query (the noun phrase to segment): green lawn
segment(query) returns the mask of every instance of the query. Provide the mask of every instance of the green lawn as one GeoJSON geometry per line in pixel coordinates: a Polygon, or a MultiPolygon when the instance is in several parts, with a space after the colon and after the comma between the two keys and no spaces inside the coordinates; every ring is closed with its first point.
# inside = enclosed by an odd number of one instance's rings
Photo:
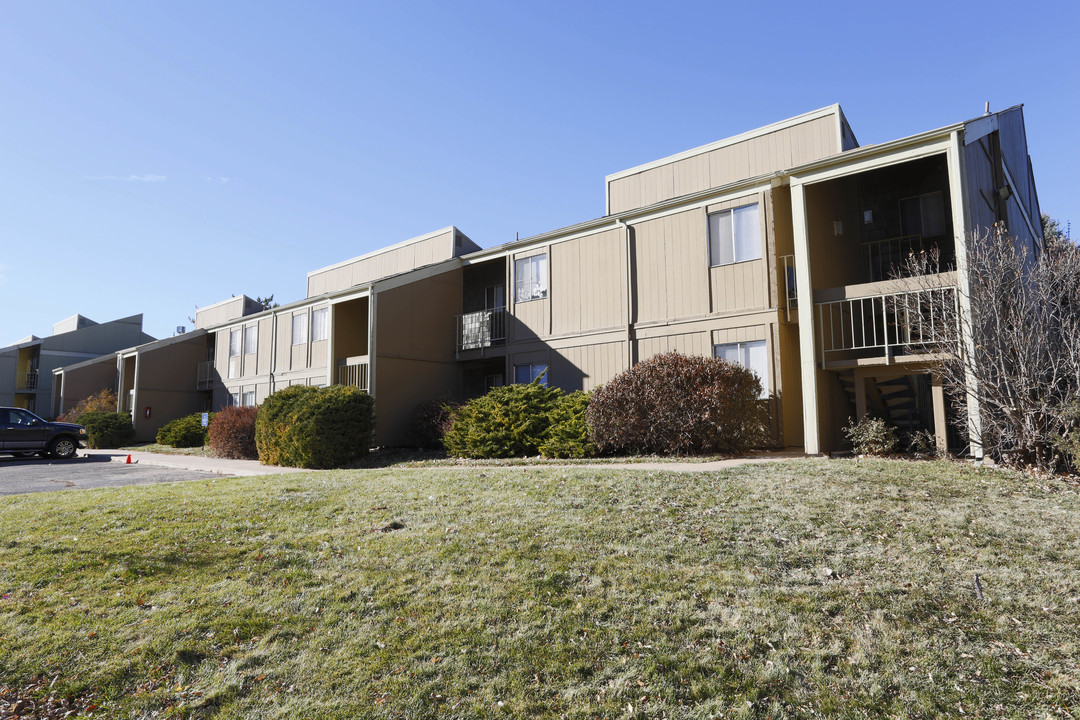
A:
{"type": "Polygon", "coordinates": [[[942,717],[1080,717],[1080,489],[1074,484],[932,462],[808,460],[747,466],[724,472],[684,474],[598,467],[369,469],[7,497],[0,500],[0,684],[0,700],[33,691],[110,718],[454,718],[942,717]]]}

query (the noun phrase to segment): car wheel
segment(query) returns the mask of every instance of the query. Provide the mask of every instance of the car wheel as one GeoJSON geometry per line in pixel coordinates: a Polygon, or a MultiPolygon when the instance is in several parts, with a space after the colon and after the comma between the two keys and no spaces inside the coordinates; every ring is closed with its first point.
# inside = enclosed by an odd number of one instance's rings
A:
{"type": "Polygon", "coordinates": [[[50,447],[50,454],[57,459],[69,459],[75,455],[78,447],[75,441],[67,437],[55,440],[50,447]]]}

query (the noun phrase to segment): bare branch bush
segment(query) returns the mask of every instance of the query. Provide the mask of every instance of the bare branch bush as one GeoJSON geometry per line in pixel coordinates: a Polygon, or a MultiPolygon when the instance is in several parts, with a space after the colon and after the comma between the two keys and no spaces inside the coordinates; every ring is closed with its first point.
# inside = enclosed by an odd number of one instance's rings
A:
{"type": "Polygon", "coordinates": [[[973,440],[989,456],[1004,464],[1035,467],[1050,472],[1076,471],[1080,462],[1080,333],[1080,249],[1068,239],[1050,240],[1041,254],[1034,254],[999,226],[967,236],[967,281],[950,292],[942,292],[937,259],[931,254],[911,255],[902,274],[915,278],[919,290],[940,290],[905,295],[906,312],[916,325],[930,317],[938,319],[931,334],[912,332],[906,337],[910,352],[931,353],[939,358],[936,370],[961,411],[954,419],[963,433],[975,429],[973,440]],[[967,411],[969,398],[977,400],[980,422],[970,425],[967,411]]]}

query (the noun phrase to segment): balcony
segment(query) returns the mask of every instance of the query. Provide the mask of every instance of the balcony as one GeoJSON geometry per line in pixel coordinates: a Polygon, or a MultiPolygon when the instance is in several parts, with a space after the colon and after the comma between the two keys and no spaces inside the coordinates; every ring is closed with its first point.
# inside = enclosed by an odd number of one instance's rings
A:
{"type": "Polygon", "coordinates": [[[457,351],[485,348],[506,341],[506,308],[495,308],[497,309],[479,311],[456,316],[457,334],[457,351]]]}
{"type": "Polygon", "coordinates": [[[896,362],[914,362],[938,356],[943,346],[955,342],[957,336],[958,298],[955,285],[955,273],[946,273],[938,276],[931,287],[862,294],[857,292],[860,287],[887,286],[896,287],[896,282],[850,286],[814,294],[819,297],[835,294],[854,295],[837,299],[823,299],[814,305],[822,368],[831,368],[889,364],[896,362]]]}
{"type": "Polygon", "coordinates": [[[39,375],[38,371],[31,371],[16,373],[16,391],[37,391],[39,375]]]}
{"type": "Polygon", "coordinates": [[[347,358],[338,361],[337,374],[337,384],[356,387],[365,392],[369,392],[369,378],[368,355],[347,358]]]}

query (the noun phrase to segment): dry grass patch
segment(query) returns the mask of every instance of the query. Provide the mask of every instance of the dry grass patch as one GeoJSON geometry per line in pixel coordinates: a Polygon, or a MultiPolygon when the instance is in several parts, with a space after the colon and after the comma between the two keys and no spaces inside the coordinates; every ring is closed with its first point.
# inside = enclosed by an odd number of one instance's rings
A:
{"type": "Polygon", "coordinates": [[[0,508],[0,638],[0,686],[54,676],[65,693],[98,697],[105,716],[141,718],[568,717],[932,717],[945,716],[1068,717],[1080,714],[1080,500],[1076,486],[944,463],[793,461],[695,475],[596,468],[439,468],[354,470],[3,498],[0,508]]]}

